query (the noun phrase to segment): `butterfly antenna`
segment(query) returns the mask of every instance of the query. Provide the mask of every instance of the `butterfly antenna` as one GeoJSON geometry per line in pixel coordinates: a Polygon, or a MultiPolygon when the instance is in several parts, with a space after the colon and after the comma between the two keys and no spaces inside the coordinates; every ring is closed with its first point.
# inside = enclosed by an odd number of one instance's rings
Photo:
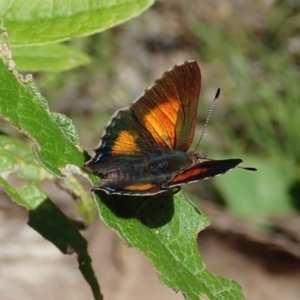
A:
{"type": "Polygon", "coordinates": [[[204,125],[201,135],[195,148],[194,152],[196,151],[202,139],[208,125],[209,120],[211,116],[212,112],[217,101],[220,94],[220,88],[218,88],[212,104],[210,108],[209,112],[204,125]]]}

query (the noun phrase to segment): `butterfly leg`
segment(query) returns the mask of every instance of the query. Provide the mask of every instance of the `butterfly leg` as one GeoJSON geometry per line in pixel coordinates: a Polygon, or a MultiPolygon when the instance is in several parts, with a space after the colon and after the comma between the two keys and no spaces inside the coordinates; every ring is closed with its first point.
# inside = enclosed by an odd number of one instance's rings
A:
{"type": "Polygon", "coordinates": [[[177,194],[181,189],[181,187],[179,186],[177,186],[173,188],[172,191],[173,195],[177,194]]]}

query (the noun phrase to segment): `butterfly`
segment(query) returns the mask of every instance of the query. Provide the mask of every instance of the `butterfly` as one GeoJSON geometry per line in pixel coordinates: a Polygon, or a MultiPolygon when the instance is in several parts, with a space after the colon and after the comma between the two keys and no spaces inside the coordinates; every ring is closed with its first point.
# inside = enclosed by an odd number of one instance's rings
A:
{"type": "Polygon", "coordinates": [[[182,64],[178,65],[167,71],[159,79],[128,107],[115,112],[103,133],[100,143],[96,149],[94,157],[85,164],[84,168],[90,172],[98,174],[102,177],[101,183],[93,188],[96,190],[101,190],[109,194],[131,195],[140,196],[158,194],[185,184],[209,178],[226,172],[238,166],[243,161],[237,158],[218,160],[210,160],[205,155],[188,150],[192,143],[195,131],[198,103],[201,85],[201,74],[200,69],[196,61],[187,61],[182,64]]]}

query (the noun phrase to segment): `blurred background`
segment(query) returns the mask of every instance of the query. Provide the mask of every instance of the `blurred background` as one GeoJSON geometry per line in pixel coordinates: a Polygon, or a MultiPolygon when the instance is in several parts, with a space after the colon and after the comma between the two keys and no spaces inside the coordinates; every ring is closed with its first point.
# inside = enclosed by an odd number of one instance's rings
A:
{"type": "MultiPolygon", "coordinates": [[[[72,71],[61,73],[35,73],[34,78],[42,94],[48,99],[51,110],[63,113],[72,119],[79,132],[81,146],[91,153],[98,143],[106,124],[115,110],[128,105],[169,68],[186,60],[197,60],[202,70],[202,85],[195,138],[196,145],[217,89],[221,87],[221,94],[198,150],[215,159],[238,157],[242,158],[246,167],[257,167],[256,173],[238,169],[218,178],[185,186],[184,190],[190,198],[211,220],[211,225],[198,236],[200,252],[209,270],[213,273],[236,281],[242,286],[246,299],[275,299],[290,300],[299,299],[300,289],[300,221],[298,211],[300,207],[300,153],[298,145],[300,138],[300,3],[296,0],[229,0],[204,0],[200,1],[160,0],[140,16],[126,23],[101,33],[69,42],[89,55],[93,63],[72,71]]],[[[76,257],[65,257],[51,244],[46,241],[25,224],[26,212],[12,204],[3,193],[1,197],[0,225],[0,243],[6,243],[6,247],[0,248],[0,288],[2,300],[21,299],[93,299],[89,289],[77,270],[76,257]]],[[[161,285],[149,261],[135,250],[127,248],[116,234],[97,221],[85,234],[90,243],[90,252],[105,299],[115,300],[182,299],[184,297],[161,285]]],[[[68,211],[71,202],[65,193],[46,186],[53,199],[68,211]]]]}

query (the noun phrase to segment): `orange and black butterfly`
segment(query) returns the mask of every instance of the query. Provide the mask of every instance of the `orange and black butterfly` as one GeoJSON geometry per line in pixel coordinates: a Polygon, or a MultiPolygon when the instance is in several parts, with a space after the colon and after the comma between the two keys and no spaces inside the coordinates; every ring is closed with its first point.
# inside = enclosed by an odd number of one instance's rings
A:
{"type": "Polygon", "coordinates": [[[194,138],[198,103],[201,85],[201,75],[199,65],[194,61],[187,61],[180,65],[176,65],[171,69],[163,74],[161,78],[155,81],[154,85],[145,91],[143,95],[126,108],[119,110],[113,115],[104,132],[100,143],[93,158],[85,164],[85,170],[101,175],[102,180],[100,184],[93,189],[101,190],[109,194],[134,195],[154,195],[165,191],[171,188],[222,174],[237,166],[243,161],[238,158],[219,160],[208,160],[205,155],[188,150],[194,138]]]}

